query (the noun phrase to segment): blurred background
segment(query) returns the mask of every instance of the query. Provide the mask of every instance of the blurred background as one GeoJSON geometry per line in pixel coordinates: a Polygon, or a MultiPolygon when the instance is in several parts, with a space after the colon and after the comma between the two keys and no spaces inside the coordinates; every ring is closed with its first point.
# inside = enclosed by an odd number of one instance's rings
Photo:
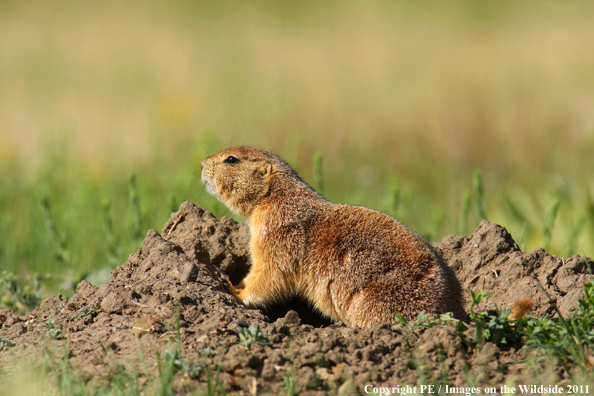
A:
{"type": "Polygon", "coordinates": [[[70,294],[80,279],[101,283],[139,247],[148,228],[160,229],[182,201],[189,200],[219,216],[232,214],[202,189],[198,164],[204,157],[234,145],[264,146],[280,154],[331,201],[363,205],[392,214],[433,242],[450,233],[469,235],[483,218],[504,225],[525,251],[541,246],[556,255],[594,255],[594,22],[594,2],[587,0],[569,2],[521,0],[389,1],[290,1],[286,0],[228,1],[4,1],[0,2],[0,275],[0,305],[19,308],[50,290],[70,294]]]}

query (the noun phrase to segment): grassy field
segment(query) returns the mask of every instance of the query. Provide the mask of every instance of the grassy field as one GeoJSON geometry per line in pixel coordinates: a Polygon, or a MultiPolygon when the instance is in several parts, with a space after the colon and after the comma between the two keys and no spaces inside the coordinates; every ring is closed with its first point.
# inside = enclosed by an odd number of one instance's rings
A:
{"type": "MultiPolygon", "coordinates": [[[[435,242],[447,233],[469,234],[483,217],[506,226],[525,250],[540,246],[557,255],[594,254],[594,54],[589,37],[594,37],[594,4],[588,0],[568,3],[527,1],[480,2],[461,0],[446,5],[436,1],[306,2],[279,1],[235,2],[150,1],[142,2],[7,1],[0,4],[0,272],[5,271],[0,289],[31,296],[31,304],[50,291],[70,295],[81,278],[100,283],[139,246],[147,228],[160,228],[180,203],[188,199],[220,216],[230,213],[206,193],[199,183],[199,163],[203,157],[233,145],[259,145],[280,153],[330,200],[364,205],[390,213],[435,242]]],[[[16,306],[5,294],[0,306],[16,306]]]]}

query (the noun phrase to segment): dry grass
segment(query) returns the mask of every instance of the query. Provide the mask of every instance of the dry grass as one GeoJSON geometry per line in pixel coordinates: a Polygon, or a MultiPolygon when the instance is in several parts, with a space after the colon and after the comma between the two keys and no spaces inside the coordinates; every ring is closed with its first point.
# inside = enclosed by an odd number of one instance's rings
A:
{"type": "Polygon", "coordinates": [[[0,128],[3,132],[3,162],[11,155],[25,162],[42,155],[46,144],[62,131],[73,141],[72,152],[89,163],[112,158],[151,161],[151,141],[170,139],[171,134],[196,136],[206,130],[215,131],[223,146],[238,142],[261,144],[282,150],[289,134],[298,133],[303,137],[301,159],[309,160],[311,151],[323,148],[326,158],[341,161],[346,148],[356,149],[362,165],[374,157],[388,160],[390,170],[413,174],[419,167],[429,174],[432,166],[444,166],[458,171],[484,167],[506,176],[526,172],[541,175],[570,170],[593,149],[594,119],[594,56],[589,38],[594,36],[591,2],[567,4],[529,2],[490,4],[484,11],[463,0],[447,7],[430,1],[423,6],[382,1],[294,5],[294,12],[265,2],[208,7],[179,2],[172,6],[165,2],[131,3],[22,2],[8,5],[0,16],[1,79],[0,128]]]}

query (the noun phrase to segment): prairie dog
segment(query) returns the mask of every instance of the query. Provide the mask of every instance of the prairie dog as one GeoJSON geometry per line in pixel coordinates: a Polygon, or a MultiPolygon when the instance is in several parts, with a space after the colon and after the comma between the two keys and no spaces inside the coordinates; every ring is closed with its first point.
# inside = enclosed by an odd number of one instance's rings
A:
{"type": "Polygon", "coordinates": [[[463,319],[464,313],[461,287],[454,274],[424,239],[390,216],[368,208],[328,202],[300,178],[294,169],[272,152],[261,148],[237,147],[220,152],[201,161],[202,181],[208,191],[236,213],[245,218],[250,228],[250,250],[252,266],[246,278],[236,287],[230,284],[229,290],[248,307],[263,306],[296,295],[303,297],[325,316],[350,326],[367,328],[379,323],[396,323],[395,315],[400,314],[410,320],[422,311],[428,314],[438,314],[453,312],[456,318],[463,319]]]}

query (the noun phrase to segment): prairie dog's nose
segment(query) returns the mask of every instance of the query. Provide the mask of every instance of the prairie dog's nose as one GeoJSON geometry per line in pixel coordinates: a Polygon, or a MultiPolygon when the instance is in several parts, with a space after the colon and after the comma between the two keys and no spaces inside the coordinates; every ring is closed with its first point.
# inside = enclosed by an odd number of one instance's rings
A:
{"type": "Polygon", "coordinates": [[[200,167],[201,165],[201,169],[203,169],[205,165],[206,159],[205,159],[201,162],[200,167]]]}

